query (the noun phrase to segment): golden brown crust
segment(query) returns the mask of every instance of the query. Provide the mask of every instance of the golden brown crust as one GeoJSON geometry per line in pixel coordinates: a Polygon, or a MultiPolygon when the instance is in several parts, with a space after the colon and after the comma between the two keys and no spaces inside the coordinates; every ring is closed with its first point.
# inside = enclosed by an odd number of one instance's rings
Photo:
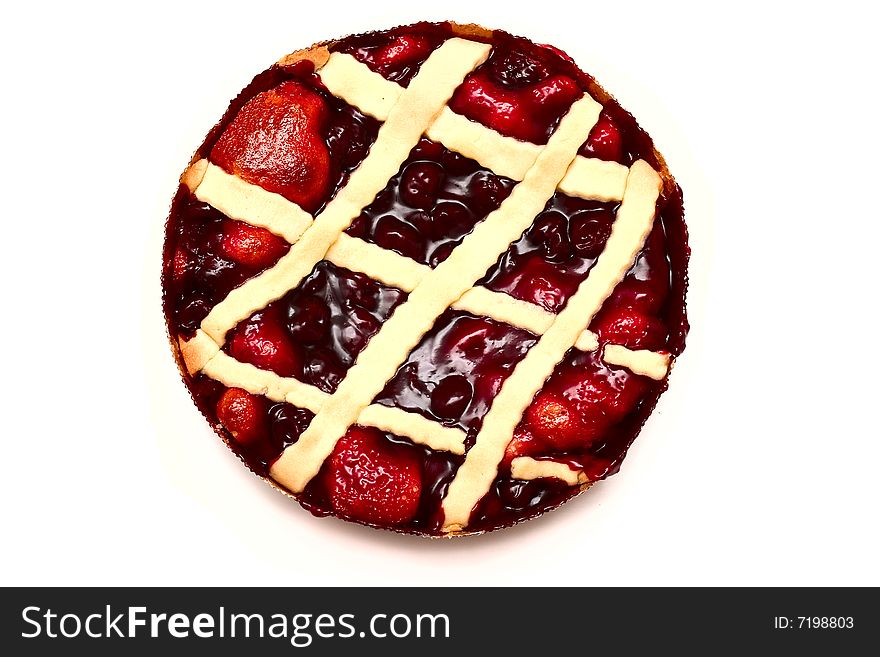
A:
{"type": "Polygon", "coordinates": [[[209,164],[207,160],[198,159],[191,162],[180,178],[180,183],[187,187],[190,192],[195,192],[203,180],[209,164]]]}
{"type": "Polygon", "coordinates": [[[278,60],[277,65],[282,66],[287,66],[292,65],[300,61],[311,61],[317,69],[324,65],[329,57],[330,53],[326,44],[335,43],[335,42],[326,41],[314,45],[308,48],[296,51],[285,56],[278,60]]]}
{"type": "Polygon", "coordinates": [[[473,23],[461,24],[449,21],[454,36],[467,37],[483,40],[491,40],[495,31],[473,23]]]}

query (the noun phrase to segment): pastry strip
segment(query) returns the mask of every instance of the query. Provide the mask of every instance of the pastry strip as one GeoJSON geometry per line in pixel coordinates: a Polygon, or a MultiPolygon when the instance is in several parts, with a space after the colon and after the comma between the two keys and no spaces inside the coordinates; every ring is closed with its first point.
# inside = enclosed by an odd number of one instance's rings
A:
{"type": "Polygon", "coordinates": [[[312,216],[299,206],[278,194],[270,192],[228,173],[221,168],[205,160],[201,160],[195,164],[205,163],[204,173],[200,183],[193,192],[196,198],[212,206],[230,218],[240,220],[252,225],[264,228],[281,237],[291,244],[295,243],[312,223],[312,216]]]}
{"type": "Polygon", "coordinates": [[[603,360],[607,363],[624,367],[637,374],[643,375],[656,380],[662,380],[668,373],[672,356],[668,353],[643,350],[631,350],[622,346],[609,344],[604,347],[603,360]]]}
{"type": "Polygon", "coordinates": [[[553,478],[558,479],[571,486],[585,483],[589,480],[582,471],[572,469],[568,464],[553,460],[537,459],[529,457],[518,457],[511,460],[511,478],[525,481],[543,478],[553,478]]]}

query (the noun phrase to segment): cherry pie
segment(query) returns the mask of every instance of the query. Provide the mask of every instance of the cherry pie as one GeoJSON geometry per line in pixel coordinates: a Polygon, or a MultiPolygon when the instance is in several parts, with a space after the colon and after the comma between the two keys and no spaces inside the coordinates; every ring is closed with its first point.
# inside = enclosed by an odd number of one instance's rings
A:
{"type": "Polygon", "coordinates": [[[212,130],[183,175],[168,220],[163,269],[164,307],[174,350],[195,402],[219,434],[250,468],[317,515],[332,515],[369,525],[425,535],[464,534],[499,528],[540,514],[615,472],[662,392],[673,360],[684,348],[687,241],[680,191],[645,131],[562,51],[505,33],[449,23],[420,24],[334,40],[288,56],[253,80],[212,130]]]}

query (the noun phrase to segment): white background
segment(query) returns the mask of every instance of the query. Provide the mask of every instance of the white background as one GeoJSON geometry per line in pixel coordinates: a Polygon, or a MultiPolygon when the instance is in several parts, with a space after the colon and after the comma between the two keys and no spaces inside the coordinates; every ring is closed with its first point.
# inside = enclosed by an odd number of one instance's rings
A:
{"type": "Polygon", "coordinates": [[[533,3],[443,0],[433,9],[416,2],[272,3],[234,3],[49,4],[17,3],[5,8],[0,44],[3,87],[0,174],[2,178],[2,436],[0,584],[336,584],[829,585],[880,584],[878,512],[878,247],[876,45],[875,23],[857,3],[733,3],[631,2],[533,3]],[[247,472],[209,429],[192,404],[168,352],[160,308],[159,272],[162,229],[178,175],[205,134],[240,88],[280,56],[318,40],[424,19],[472,21],[553,43],[570,53],[630,110],[652,135],[684,189],[692,240],[691,335],[666,393],[619,474],[563,508],[518,528],[466,540],[430,541],[314,518],[247,472]]]}

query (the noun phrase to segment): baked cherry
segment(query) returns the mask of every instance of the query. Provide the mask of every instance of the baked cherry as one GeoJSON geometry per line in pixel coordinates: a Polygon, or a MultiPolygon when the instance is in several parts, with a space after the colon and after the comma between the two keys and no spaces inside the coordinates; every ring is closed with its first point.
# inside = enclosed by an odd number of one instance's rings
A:
{"type": "Polygon", "coordinates": [[[608,308],[599,313],[590,327],[598,334],[600,340],[634,349],[648,349],[655,350],[662,347],[666,336],[666,331],[662,323],[656,318],[648,315],[634,308],[617,306],[608,308]]]}
{"type": "Polygon", "coordinates": [[[431,418],[440,418],[466,431],[478,428],[504,381],[510,374],[515,365],[535,342],[535,337],[528,332],[485,318],[478,318],[459,311],[448,311],[436,321],[434,329],[425,335],[383,391],[377,398],[377,402],[421,412],[431,418]]]}
{"type": "Polygon", "coordinates": [[[440,158],[440,162],[449,175],[459,175],[472,172],[474,168],[474,161],[469,159],[454,151],[443,149],[444,151],[440,158]]]}
{"type": "Polygon", "coordinates": [[[512,437],[505,450],[505,455],[502,461],[502,466],[509,467],[512,460],[518,457],[535,455],[546,449],[546,445],[539,439],[528,429],[521,424],[515,430],[512,437]]]}
{"type": "Polygon", "coordinates": [[[498,176],[488,172],[479,172],[471,179],[468,193],[471,201],[478,211],[484,214],[496,209],[500,204],[509,194],[510,190],[501,180],[498,176]]]}
{"type": "Polygon", "coordinates": [[[433,268],[437,267],[442,262],[446,260],[450,256],[452,252],[460,243],[456,241],[451,241],[440,244],[431,253],[428,264],[433,268]]]}
{"type": "Polygon", "coordinates": [[[442,379],[435,387],[431,394],[430,408],[433,413],[440,418],[453,420],[460,418],[465,411],[473,396],[473,390],[467,378],[461,375],[451,375],[442,379]]]}
{"type": "Polygon", "coordinates": [[[267,428],[266,421],[267,404],[265,397],[253,395],[244,390],[237,388],[229,388],[221,396],[216,409],[217,417],[223,425],[232,435],[236,442],[245,447],[252,447],[264,437],[267,428]]]}
{"type": "Polygon", "coordinates": [[[346,370],[334,352],[327,348],[319,347],[309,351],[303,369],[303,380],[307,383],[314,385],[323,391],[332,394],[345,376],[346,370]]]}
{"type": "Polygon", "coordinates": [[[666,297],[668,289],[668,281],[655,279],[643,280],[629,274],[619,285],[606,303],[610,307],[629,307],[639,309],[642,313],[654,314],[661,306],[666,297]]]}
{"type": "Polygon", "coordinates": [[[562,372],[555,384],[555,389],[562,391],[562,395],[574,405],[582,419],[598,424],[618,422],[635,408],[645,390],[646,385],[641,377],[621,368],[613,368],[602,365],[595,360],[595,355],[590,355],[590,359],[584,364],[577,367],[563,367],[562,372]]]}
{"type": "Polygon", "coordinates": [[[576,82],[566,75],[555,75],[530,88],[529,93],[534,102],[533,106],[540,115],[544,116],[548,123],[554,123],[565,114],[570,106],[582,93],[576,82]]]}
{"type": "Polygon", "coordinates": [[[172,262],[172,281],[178,284],[182,282],[188,272],[190,265],[190,259],[185,249],[179,247],[175,250],[172,262]]]}
{"type": "Polygon", "coordinates": [[[400,171],[364,210],[346,232],[430,266],[435,266],[447,257],[452,247],[440,248],[465,236],[508,195],[514,184],[511,180],[497,176],[479,166],[476,162],[449,151],[439,144],[422,138],[412,150],[400,171]]]}
{"type": "Polygon", "coordinates": [[[537,217],[531,229],[532,239],[540,244],[545,259],[549,262],[560,263],[569,259],[571,255],[571,245],[568,235],[568,224],[564,215],[560,212],[551,210],[543,213],[537,217]]]}
{"type": "Polygon", "coordinates": [[[306,344],[313,344],[324,338],[328,331],[330,322],[330,311],[324,302],[318,298],[313,296],[306,297],[297,299],[295,303],[288,304],[286,309],[287,315],[287,327],[291,336],[295,341],[306,344]]]}
{"type": "Polygon", "coordinates": [[[351,236],[363,239],[363,238],[367,237],[369,228],[369,218],[363,213],[354,219],[349,227],[345,232],[351,236]]]}
{"type": "Polygon", "coordinates": [[[515,266],[506,271],[500,272],[491,279],[490,289],[507,292],[516,298],[538,305],[551,312],[556,312],[562,305],[567,296],[569,290],[561,284],[552,265],[548,263],[535,253],[530,253],[521,259],[517,259],[515,266]]]}
{"type": "Polygon", "coordinates": [[[516,242],[506,252],[479,283],[495,291],[507,293],[518,299],[537,304],[552,312],[559,310],[587,276],[605,245],[610,232],[617,204],[579,199],[557,192],[550,200],[531,228],[516,242]]]}
{"type": "Polygon", "coordinates": [[[237,269],[234,262],[220,255],[209,255],[202,260],[201,264],[197,266],[193,274],[196,284],[205,288],[232,289],[241,279],[241,271],[237,269]]]}
{"type": "Polygon", "coordinates": [[[211,152],[210,159],[226,170],[247,181],[284,196],[310,212],[315,211],[329,190],[330,162],[329,150],[324,136],[328,113],[326,104],[319,94],[297,81],[286,81],[274,88],[258,94],[244,105],[216,142],[211,152]]]}
{"type": "Polygon", "coordinates": [[[202,373],[199,373],[191,379],[191,389],[193,396],[199,407],[209,415],[216,412],[216,408],[220,399],[227,389],[223,384],[209,377],[202,373]]]}
{"type": "Polygon", "coordinates": [[[534,75],[536,82],[512,88],[504,82],[498,80],[493,65],[487,64],[466,78],[450,100],[449,107],[456,112],[481,123],[505,135],[529,142],[544,144],[560,119],[572,104],[582,93],[576,82],[568,76],[558,74],[538,80],[539,75],[534,75]]]}
{"type": "Polygon", "coordinates": [[[351,428],[337,443],[322,472],[322,480],[333,508],[337,513],[366,522],[393,526],[409,522],[418,511],[422,487],[421,460],[414,449],[392,443],[383,436],[378,430],[356,426],[351,428]]]}
{"type": "Polygon", "coordinates": [[[577,408],[571,403],[560,396],[548,391],[542,391],[536,397],[526,411],[525,418],[534,435],[553,448],[561,451],[585,447],[597,437],[597,432],[589,431],[589,425],[583,421],[577,408]]]}
{"type": "Polygon", "coordinates": [[[356,306],[369,311],[375,311],[379,302],[380,290],[379,284],[360,272],[349,272],[345,275],[338,277],[340,289],[344,291],[345,297],[342,303],[347,309],[356,306]]]}
{"type": "Polygon", "coordinates": [[[379,218],[374,229],[374,240],[377,245],[411,258],[418,258],[422,250],[418,231],[405,221],[391,214],[379,218]]]}
{"type": "Polygon", "coordinates": [[[379,323],[371,313],[361,307],[355,307],[351,309],[348,321],[341,325],[334,326],[334,333],[342,348],[349,353],[357,354],[364,348],[369,340],[379,329],[379,323]]]}
{"type": "Polygon", "coordinates": [[[430,39],[424,36],[409,34],[403,34],[396,37],[387,45],[377,51],[375,61],[378,68],[386,70],[417,62],[427,57],[433,47],[430,39]]]}
{"type": "Polygon", "coordinates": [[[549,70],[544,64],[518,50],[496,50],[487,62],[487,66],[491,72],[492,79],[508,89],[517,89],[536,84],[549,77],[549,70]]]}
{"type": "Polygon", "coordinates": [[[569,230],[572,247],[579,256],[587,258],[596,258],[601,254],[611,233],[613,217],[610,213],[587,211],[583,211],[573,214],[569,221],[569,230]]]}
{"type": "Polygon", "coordinates": [[[239,361],[251,364],[261,369],[269,370],[283,377],[293,377],[300,376],[302,371],[302,358],[299,350],[286,333],[275,313],[267,310],[256,314],[233,330],[229,346],[230,355],[239,361]]]}
{"type": "Polygon", "coordinates": [[[438,191],[443,183],[445,175],[443,168],[437,162],[415,162],[406,166],[402,174],[400,191],[401,199],[410,206],[423,209],[429,209],[436,199],[438,191]]]}
{"type": "Polygon", "coordinates": [[[608,161],[620,161],[623,154],[623,142],[620,129],[608,113],[603,111],[600,115],[598,121],[591,131],[587,140],[579,151],[581,155],[608,161]]]}
{"type": "Polygon", "coordinates": [[[269,427],[269,432],[273,443],[278,452],[297,441],[299,437],[306,429],[314,416],[312,412],[305,409],[301,409],[287,403],[277,403],[268,410],[267,419],[269,427]]]}
{"type": "Polygon", "coordinates": [[[494,329],[493,324],[487,320],[476,319],[455,322],[451,328],[446,334],[443,343],[443,347],[447,352],[448,356],[454,359],[459,358],[473,362],[477,361],[486,351],[494,329]]]}
{"type": "Polygon", "coordinates": [[[268,267],[280,258],[288,250],[288,244],[281,238],[273,234],[264,228],[253,226],[241,221],[226,220],[223,227],[223,237],[221,243],[221,252],[230,259],[239,262],[255,269],[262,269],[268,267]]]}
{"type": "Polygon", "coordinates": [[[332,159],[339,162],[343,167],[348,168],[355,166],[365,158],[375,137],[362,120],[356,117],[351,112],[341,111],[334,114],[330,120],[330,124],[326,137],[330,155],[332,159]]]}
{"type": "Polygon", "coordinates": [[[440,201],[431,209],[431,225],[427,234],[436,240],[448,235],[465,234],[475,223],[473,215],[466,206],[459,202],[453,201],[440,201]]]}
{"type": "Polygon", "coordinates": [[[175,323],[182,332],[187,333],[195,332],[203,320],[210,312],[211,306],[205,299],[197,297],[191,299],[183,305],[178,307],[175,314],[175,323]]]}
{"type": "Polygon", "coordinates": [[[448,151],[443,145],[425,138],[422,138],[412,150],[409,159],[412,160],[425,160],[435,162],[440,161],[443,165],[447,169],[447,158],[453,156],[464,159],[466,159],[452,151],[448,151]]]}
{"type": "MultiPolygon", "coordinates": [[[[515,515],[521,516],[523,512],[537,513],[567,492],[571,493],[571,488],[557,480],[552,479],[525,481],[506,479],[501,479],[496,484],[494,488],[500,502],[506,511],[513,511],[515,515]]],[[[504,512],[500,510],[494,510],[495,517],[503,516],[504,512]]]]}
{"type": "Polygon", "coordinates": [[[417,232],[419,236],[426,235],[430,235],[433,231],[433,225],[434,223],[431,214],[422,210],[416,210],[405,215],[404,222],[413,228],[417,232]]]}
{"type": "Polygon", "coordinates": [[[484,400],[493,400],[500,391],[504,381],[510,373],[506,370],[488,365],[482,368],[483,370],[475,383],[475,394],[484,400]]]}

